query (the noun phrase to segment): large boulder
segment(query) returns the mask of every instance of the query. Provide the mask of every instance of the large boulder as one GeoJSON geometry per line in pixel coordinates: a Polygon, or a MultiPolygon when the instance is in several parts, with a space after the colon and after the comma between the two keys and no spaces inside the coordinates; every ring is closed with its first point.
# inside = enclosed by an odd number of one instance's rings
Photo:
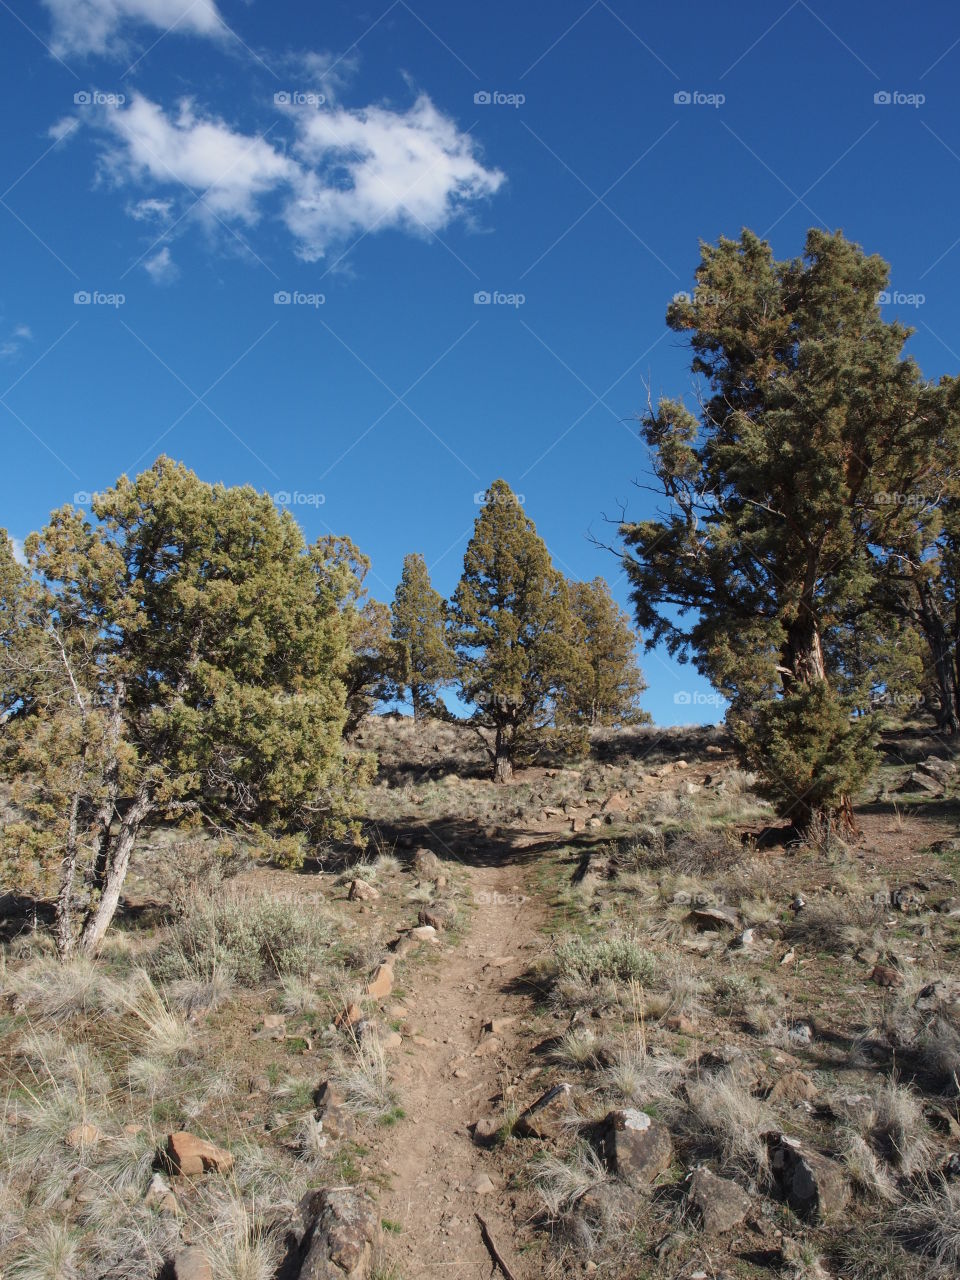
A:
{"type": "Polygon", "coordinates": [[[299,1273],[299,1280],[365,1280],[370,1274],[374,1250],[380,1239],[380,1221],[374,1202],[361,1188],[325,1189],[308,1194],[301,1204],[301,1214],[307,1225],[303,1246],[305,1250],[299,1273]]]}
{"type": "Polygon", "coordinates": [[[690,1178],[687,1194],[687,1202],[703,1231],[710,1235],[726,1233],[741,1224],[752,1208],[751,1198],[739,1185],[731,1180],[719,1177],[707,1168],[702,1167],[695,1169],[690,1178]]]}
{"type": "Polygon", "coordinates": [[[771,1135],[769,1149],[770,1166],[773,1178],[790,1207],[803,1219],[814,1223],[829,1220],[841,1212],[846,1205],[851,1189],[841,1165],[828,1157],[808,1149],[796,1139],[778,1135],[771,1135]]]}
{"type": "Polygon", "coordinates": [[[647,1186],[670,1167],[673,1157],[673,1147],[670,1132],[666,1125],[643,1112],[632,1108],[613,1110],[606,1117],[603,1124],[603,1146],[608,1163],[614,1172],[628,1183],[639,1186],[647,1186]]]}

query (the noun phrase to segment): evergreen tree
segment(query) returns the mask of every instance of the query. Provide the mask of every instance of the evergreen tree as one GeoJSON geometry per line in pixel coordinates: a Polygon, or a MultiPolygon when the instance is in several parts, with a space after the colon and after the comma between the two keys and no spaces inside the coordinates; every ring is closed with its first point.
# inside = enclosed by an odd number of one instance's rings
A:
{"type": "Polygon", "coordinates": [[[492,759],[494,781],[503,782],[512,778],[515,760],[535,749],[553,718],[555,700],[573,664],[572,625],[564,579],[553,567],[547,548],[507,483],[499,479],[489,487],[464,557],[464,570],[451,604],[452,638],[459,662],[459,680],[464,700],[475,706],[472,725],[493,735],[488,747],[492,759]]]}
{"type": "Polygon", "coordinates": [[[163,820],[193,824],[206,822],[244,832],[292,861],[302,858],[302,838],[342,829],[363,763],[344,754],[340,737],[346,713],[343,676],[349,657],[350,619],[341,606],[356,588],[348,565],[332,563],[323,544],[307,548],[295,520],[252,489],[205,484],[185,468],[162,457],[150,470],[97,496],[91,521],[68,505],[53,513],[46,529],[26,540],[29,575],[13,576],[7,540],[0,544],[2,686],[7,716],[2,739],[2,762],[20,819],[4,829],[1,848],[8,865],[53,889],[57,900],[57,939],[60,952],[97,950],[115,913],[135,843],[144,824],[163,820]],[[36,666],[23,666],[17,652],[38,654],[36,666]]]}
{"type": "Polygon", "coordinates": [[[609,586],[601,576],[589,582],[568,582],[570,608],[574,621],[573,639],[576,664],[563,686],[558,699],[558,718],[564,722],[592,727],[628,725],[649,722],[651,716],[637,706],[638,700],[646,685],[636,657],[636,638],[629,617],[613,600],[609,586]]]}
{"type": "Polygon", "coordinates": [[[409,693],[415,721],[422,719],[436,699],[438,688],[455,675],[455,660],[446,637],[446,608],[444,599],[432,586],[426,564],[422,556],[415,553],[405,556],[401,578],[392,605],[392,635],[398,649],[398,688],[409,693]]]}
{"type": "Polygon", "coordinates": [[[691,334],[693,372],[705,378],[709,391],[699,420],[678,401],[663,400],[642,418],[642,436],[652,452],[653,470],[672,508],[658,518],[622,526],[636,615],[650,645],[664,639],[671,651],[689,654],[731,701],[731,722],[782,811],[803,828],[819,817],[849,812],[849,796],[870,770],[869,727],[850,718],[825,652],[825,637],[836,619],[849,618],[868,603],[875,585],[875,567],[870,556],[872,494],[902,485],[904,473],[921,471],[936,437],[923,410],[923,383],[913,362],[901,356],[908,330],[883,320],[875,300],[889,278],[887,265],[841,236],[811,230],[802,258],[777,262],[768,244],[746,230],[738,240],[702,246],[695,295],[672,303],[666,317],[672,330],[691,334]],[[764,750],[792,734],[804,743],[802,761],[764,750]],[[824,776],[811,781],[810,760],[824,762],[824,776]]]}
{"type": "Polygon", "coordinates": [[[344,678],[347,692],[347,717],[344,727],[344,737],[352,737],[367,716],[372,714],[378,704],[393,697],[400,668],[397,648],[391,636],[391,614],[389,606],[380,601],[369,600],[356,612],[351,632],[351,658],[344,678]]]}

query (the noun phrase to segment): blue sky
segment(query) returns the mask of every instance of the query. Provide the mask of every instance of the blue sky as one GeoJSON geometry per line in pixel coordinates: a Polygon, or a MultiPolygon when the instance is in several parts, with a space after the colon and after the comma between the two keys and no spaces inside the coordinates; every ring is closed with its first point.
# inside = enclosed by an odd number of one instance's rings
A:
{"type": "MultiPolygon", "coordinates": [[[[578,578],[604,573],[627,602],[618,564],[589,540],[613,536],[605,517],[646,515],[653,499],[634,485],[646,464],[631,421],[651,391],[693,396],[687,353],[662,319],[672,294],[691,287],[699,243],[749,227],[769,237],[780,257],[798,253],[809,225],[837,228],[892,262],[892,297],[885,310],[917,328],[910,346],[928,377],[957,369],[956,299],[960,293],[960,132],[955,83],[960,65],[960,10],[943,0],[917,9],[900,3],[748,0],[666,6],[563,0],[548,5],[382,0],[376,5],[250,0],[4,0],[0,7],[3,121],[0,168],[0,427],[4,460],[0,522],[21,539],[60,505],[170,453],[210,480],[253,484],[291,502],[307,534],[348,533],[372,559],[371,594],[389,600],[406,551],[422,551],[442,592],[453,590],[475,514],[474,494],[501,475],[519,492],[561,569],[578,578]]],[[[648,707],[662,724],[717,719],[720,709],[692,670],[657,652],[645,656],[648,707]]]]}

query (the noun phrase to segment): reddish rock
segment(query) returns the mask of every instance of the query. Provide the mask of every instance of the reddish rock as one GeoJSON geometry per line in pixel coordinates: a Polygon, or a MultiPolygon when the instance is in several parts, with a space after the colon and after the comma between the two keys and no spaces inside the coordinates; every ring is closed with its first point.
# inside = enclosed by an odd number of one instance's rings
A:
{"type": "Polygon", "coordinates": [[[385,998],[392,992],[394,981],[394,972],[391,964],[381,963],[372,976],[366,988],[366,994],[377,999],[385,998]]]}
{"type": "Polygon", "coordinates": [[[669,1130],[665,1124],[636,1109],[628,1108],[609,1112],[604,1123],[604,1149],[609,1163],[615,1173],[629,1183],[642,1186],[648,1185],[669,1168],[673,1158],[673,1147],[669,1130]]]}
{"type": "Polygon", "coordinates": [[[185,1131],[180,1131],[169,1135],[167,1140],[166,1155],[172,1172],[184,1176],[194,1176],[207,1172],[228,1173],[233,1166],[234,1158],[232,1154],[204,1139],[185,1131]]]}
{"type": "Polygon", "coordinates": [[[751,1197],[736,1183],[720,1177],[705,1168],[697,1168],[690,1179],[687,1197],[689,1204],[703,1231],[709,1234],[721,1234],[731,1230],[743,1222],[752,1207],[751,1197]]]}
{"type": "Polygon", "coordinates": [[[798,1140],[773,1134],[770,1145],[770,1164],[774,1179],[787,1202],[800,1217],[811,1222],[820,1222],[836,1217],[844,1208],[849,1198],[850,1188],[842,1166],[835,1161],[819,1153],[805,1148],[798,1140]]]}
{"type": "Polygon", "coordinates": [[[519,1117],[515,1126],[515,1131],[522,1136],[545,1138],[555,1138],[559,1137],[571,1113],[571,1086],[563,1081],[549,1089],[531,1104],[519,1117]]]}
{"type": "Polygon", "coordinates": [[[374,901],[379,899],[380,895],[379,891],[373,886],[363,880],[358,878],[353,880],[350,886],[348,897],[349,900],[366,901],[374,901]]]}

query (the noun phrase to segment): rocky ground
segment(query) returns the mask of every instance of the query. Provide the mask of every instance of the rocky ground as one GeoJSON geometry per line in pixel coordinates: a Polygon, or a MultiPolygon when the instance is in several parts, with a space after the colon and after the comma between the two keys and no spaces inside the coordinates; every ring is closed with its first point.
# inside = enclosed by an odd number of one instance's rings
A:
{"type": "Polygon", "coordinates": [[[383,719],[365,725],[361,745],[377,751],[381,769],[367,799],[368,849],[359,860],[332,856],[298,873],[222,860],[210,846],[155,831],[139,856],[123,917],[99,961],[59,966],[23,903],[6,902],[0,1052],[4,1105],[0,1151],[0,1274],[12,1277],[320,1278],[480,1276],[854,1277],[955,1276],[960,1270],[960,1017],[957,775],[945,750],[919,728],[888,740],[881,775],[857,808],[858,835],[823,849],[783,841],[718,730],[600,732],[582,763],[543,762],[503,788],[488,783],[480,744],[464,729],[383,719]]]}

